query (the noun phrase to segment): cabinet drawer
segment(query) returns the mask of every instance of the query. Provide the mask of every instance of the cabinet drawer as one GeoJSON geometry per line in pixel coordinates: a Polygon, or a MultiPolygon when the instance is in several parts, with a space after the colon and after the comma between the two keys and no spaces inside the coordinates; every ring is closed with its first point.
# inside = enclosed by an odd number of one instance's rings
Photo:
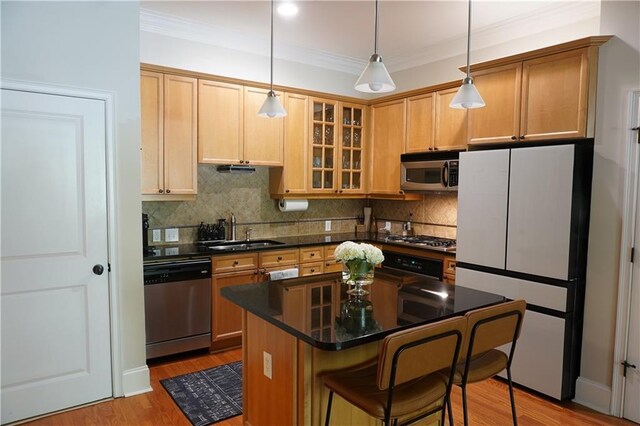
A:
{"type": "Polygon", "coordinates": [[[328,245],[324,246],[324,259],[327,260],[334,260],[335,258],[335,249],[337,248],[338,244],[330,244],[332,245],[328,245]]]}
{"type": "Polygon", "coordinates": [[[455,258],[449,258],[445,257],[444,260],[444,267],[443,274],[446,275],[455,277],[456,271],[456,262],[455,258]]]}
{"type": "Polygon", "coordinates": [[[313,247],[305,247],[299,249],[300,263],[310,262],[317,262],[323,260],[323,246],[315,246],[313,247]]]}
{"type": "Polygon", "coordinates": [[[280,265],[291,265],[295,264],[299,262],[298,249],[292,249],[288,250],[279,250],[264,252],[259,253],[260,268],[267,268],[280,265]]]}
{"type": "Polygon", "coordinates": [[[333,260],[326,260],[324,263],[324,273],[330,273],[339,272],[343,270],[342,263],[340,263],[336,262],[335,259],[333,260]]]}
{"type": "Polygon", "coordinates": [[[253,269],[257,268],[257,263],[258,257],[256,253],[247,253],[243,254],[238,254],[218,256],[212,256],[212,271],[214,274],[219,273],[253,269]]]}
{"type": "Polygon", "coordinates": [[[324,266],[323,262],[314,262],[312,263],[308,263],[302,264],[300,270],[300,274],[301,276],[305,276],[321,274],[325,271],[324,270],[323,266],[324,266]]]}

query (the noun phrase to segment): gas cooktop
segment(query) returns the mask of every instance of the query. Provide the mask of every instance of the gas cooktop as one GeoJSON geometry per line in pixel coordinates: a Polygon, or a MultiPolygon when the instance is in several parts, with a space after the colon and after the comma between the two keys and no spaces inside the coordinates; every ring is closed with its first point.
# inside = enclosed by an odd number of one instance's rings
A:
{"type": "Polygon", "coordinates": [[[414,235],[410,236],[396,235],[390,235],[385,237],[385,241],[409,246],[427,248],[434,250],[447,252],[456,250],[456,240],[452,239],[442,238],[424,235],[414,235]]]}

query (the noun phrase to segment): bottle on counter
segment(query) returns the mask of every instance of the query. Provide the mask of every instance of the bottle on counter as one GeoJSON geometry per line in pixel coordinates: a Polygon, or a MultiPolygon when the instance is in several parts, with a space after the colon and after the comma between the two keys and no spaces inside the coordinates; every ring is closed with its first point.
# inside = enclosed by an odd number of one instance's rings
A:
{"type": "Polygon", "coordinates": [[[230,225],[229,240],[235,241],[237,238],[237,224],[235,215],[232,212],[230,220],[230,225]]]}

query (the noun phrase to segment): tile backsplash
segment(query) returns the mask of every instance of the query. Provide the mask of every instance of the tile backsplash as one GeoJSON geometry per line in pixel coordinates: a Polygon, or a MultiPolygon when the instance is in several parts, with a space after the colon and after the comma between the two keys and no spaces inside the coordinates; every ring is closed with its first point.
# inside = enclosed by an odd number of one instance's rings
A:
{"type": "MultiPolygon", "coordinates": [[[[197,240],[197,226],[201,223],[217,223],[218,219],[226,219],[228,227],[231,214],[235,214],[237,222],[237,239],[244,239],[246,228],[251,228],[252,239],[294,235],[325,234],[325,220],[332,220],[330,233],[350,232],[354,230],[357,216],[362,216],[367,200],[355,199],[309,200],[308,210],[301,212],[282,212],[278,209],[277,200],[271,199],[269,193],[269,172],[267,167],[257,167],[254,174],[219,174],[213,165],[198,165],[198,195],[194,201],[154,201],[142,202],[142,212],[148,214],[150,228],[149,243],[156,245],[164,243],[164,231],[161,242],[152,242],[152,229],[179,228],[179,243],[190,243],[197,240]]],[[[447,194],[426,194],[423,201],[407,201],[369,200],[373,214],[377,218],[392,221],[392,233],[401,233],[403,221],[413,220],[415,233],[455,238],[457,210],[457,193],[447,194]]],[[[379,222],[379,227],[385,226],[379,222]]]]}
{"type": "MultiPolygon", "coordinates": [[[[189,243],[197,240],[197,226],[201,223],[217,223],[218,219],[226,219],[228,227],[231,214],[235,214],[237,222],[237,238],[242,239],[245,235],[245,230],[250,227],[252,239],[293,235],[316,234],[325,233],[325,220],[332,219],[331,233],[353,231],[356,223],[355,217],[361,216],[367,200],[359,199],[325,200],[309,200],[308,210],[300,212],[280,212],[276,199],[271,199],[269,193],[269,172],[267,167],[257,167],[253,174],[226,174],[218,173],[214,165],[198,165],[198,193],[194,201],[152,201],[142,202],[142,212],[148,214],[150,229],[178,227],[180,231],[180,243],[189,243]]],[[[160,244],[153,242],[150,234],[149,238],[150,244],[160,244]]],[[[164,242],[164,231],[162,235],[164,242]]]]}

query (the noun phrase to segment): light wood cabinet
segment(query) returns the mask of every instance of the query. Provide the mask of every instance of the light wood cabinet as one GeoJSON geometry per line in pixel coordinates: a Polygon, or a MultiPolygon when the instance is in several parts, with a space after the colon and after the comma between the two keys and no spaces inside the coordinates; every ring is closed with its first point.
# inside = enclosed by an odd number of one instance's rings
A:
{"type": "Polygon", "coordinates": [[[141,71],[141,143],[142,195],[163,196],[158,198],[143,198],[168,200],[182,196],[195,195],[197,190],[197,79],[146,71],[141,71]]]}
{"type": "MultiPolygon", "coordinates": [[[[201,79],[198,88],[199,116],[198,120],[199,134],[198,158],[200,163],[221,164],[247,164],[269,166],[283,166],[283,119],[265,119],[256,115],[266,97],[268,90],[201,79]]],[[[283,93],[277,93],[281,100],[283,93]]]]}
{"type": "Polygon", "coordinates": [[[407,125],[406,153],[415,152],[422,152],[433,149],[434,145],[435,121],[435,100],[434,93],[428,93],[407,98],[407,125]]]}
{"type": "Polygon", "coordinates": [[[311,128],[310,143],[311,148],[310,169],[310,184],[308,190],[310,194],[364,194],[365,152],[365,109],[364,105],[345,103],[329,99],[312,98],[309,119],[311,128]]]}
{"type": "Polygon", "coordinates": [[[337,262],[335,256],[335,250],[339,244],[332,244],[330,245],[324,245],[324,273],[331,273],[338,272],[342,271],[342,264],[337,262]]]}
{"type": "Polygon", "coordinates": [[[370,181],[370,192],[373,196],[378,194],[398,196],[404,194],[400,189],[400,156],[405,150],[405,133],[406,99],[401,99],[372,106],[371,110],[372,132],[371,144],[370,181]]]}
{"type": "Polygon", "coordinates": [[[259,268],[270,268],[286,266],[287,267],[292,267],[299,263],[299,258],[298,249],[286,249],[282,250],[273,250],[261,252],[259,254],[259,268]]]}
{"type": "Polygon", "coordinates": [[[449,284],[455,284],[456,266],[456,258],[453,256],[445,256],[443,260],[444,260],[443,273],[443,280],[449,284]]]}
{"type": "Polygon", "coordinates": [[[239,345],[242,332],[242,309],[235,304],[221,296],[220,292],[222,288],[226,287],[259,282],[257,271],[254,269],[236,272],[217,274],[212,274],[212,345],[212,349],[216,350],[239,345]]]}
{"type": "Polygon", "coordinates": [[[242,310],[238,306],[221,296],[220,291],[225,287],[259,282],[258,268],[258,253],[239,253],[235,254],[216,256],[212,256],[212,350],[218,350],[240,345],[242,325],[242,310]]]}
{"type": "Polygon", "coordinates": [[[308,150],[309,127],[308,123],[309,103],[307,96],[290,93],[284,93],[284,107],[287,111],[287,115],[284,120],[284,154],[283,167],[270,168],[269,173],[271,196],[276,198],[287,195],[306,194],[308,185],[309,157],[308,150]]]}
{"type": "Polygon", "coordinates": [[[407,98],[407,131],[405,152],[420,152],[436,150],[462,149],[466,147],[467,110],[450,108],[449,104],[459,88],[456,87],[407,98]]]}
{"type": "Polygon", "coordinates": [[[303,247],[299,248],[300,270],[300,276],[316,275],[324,273],[324,246],[310,246],[308,247],[303,247]]]}
{"type": "Polygon", "coordinates": [[[244,90],[242,85],[232,84],[200,79],[198,83],[198,159],[200,163],[223,164],[236,164],[244,162],[244,126],[243,122],[244,102],[244,90]]]}
{"type": "Polygon", "coordinates": [[[434,150],[461,149],[465,149],[467,144],[467,109],[460,109],[450,108],[449,105],[458,90],[458,86],[454,88],[448,89],[435,92],[435,115],[436,119],[435,123],[434,150]]]}
{"type": "Polygon", "coordinates": [[[595,65],[596,48],[582,48],[498,66],[473,72],[475,83],[486,104],[484,108],[469,110],[469,143],[486,143],[573,138],[590,136],[592,124],[588,124],[589,114],[589,103],[594,101],[595,65]]]}
{"type": "MultiPolygon", "coordinates": [[[[281,118],[267,118],[259,117],[257,113],[267,97],[268,90],[244,86],[244,163],[249,164],[267,166],[283,166],[283,140],[284,120],[281,118]]],[[[282,92],[276,92],[276,94],[282,103],[282,92]]]]}

